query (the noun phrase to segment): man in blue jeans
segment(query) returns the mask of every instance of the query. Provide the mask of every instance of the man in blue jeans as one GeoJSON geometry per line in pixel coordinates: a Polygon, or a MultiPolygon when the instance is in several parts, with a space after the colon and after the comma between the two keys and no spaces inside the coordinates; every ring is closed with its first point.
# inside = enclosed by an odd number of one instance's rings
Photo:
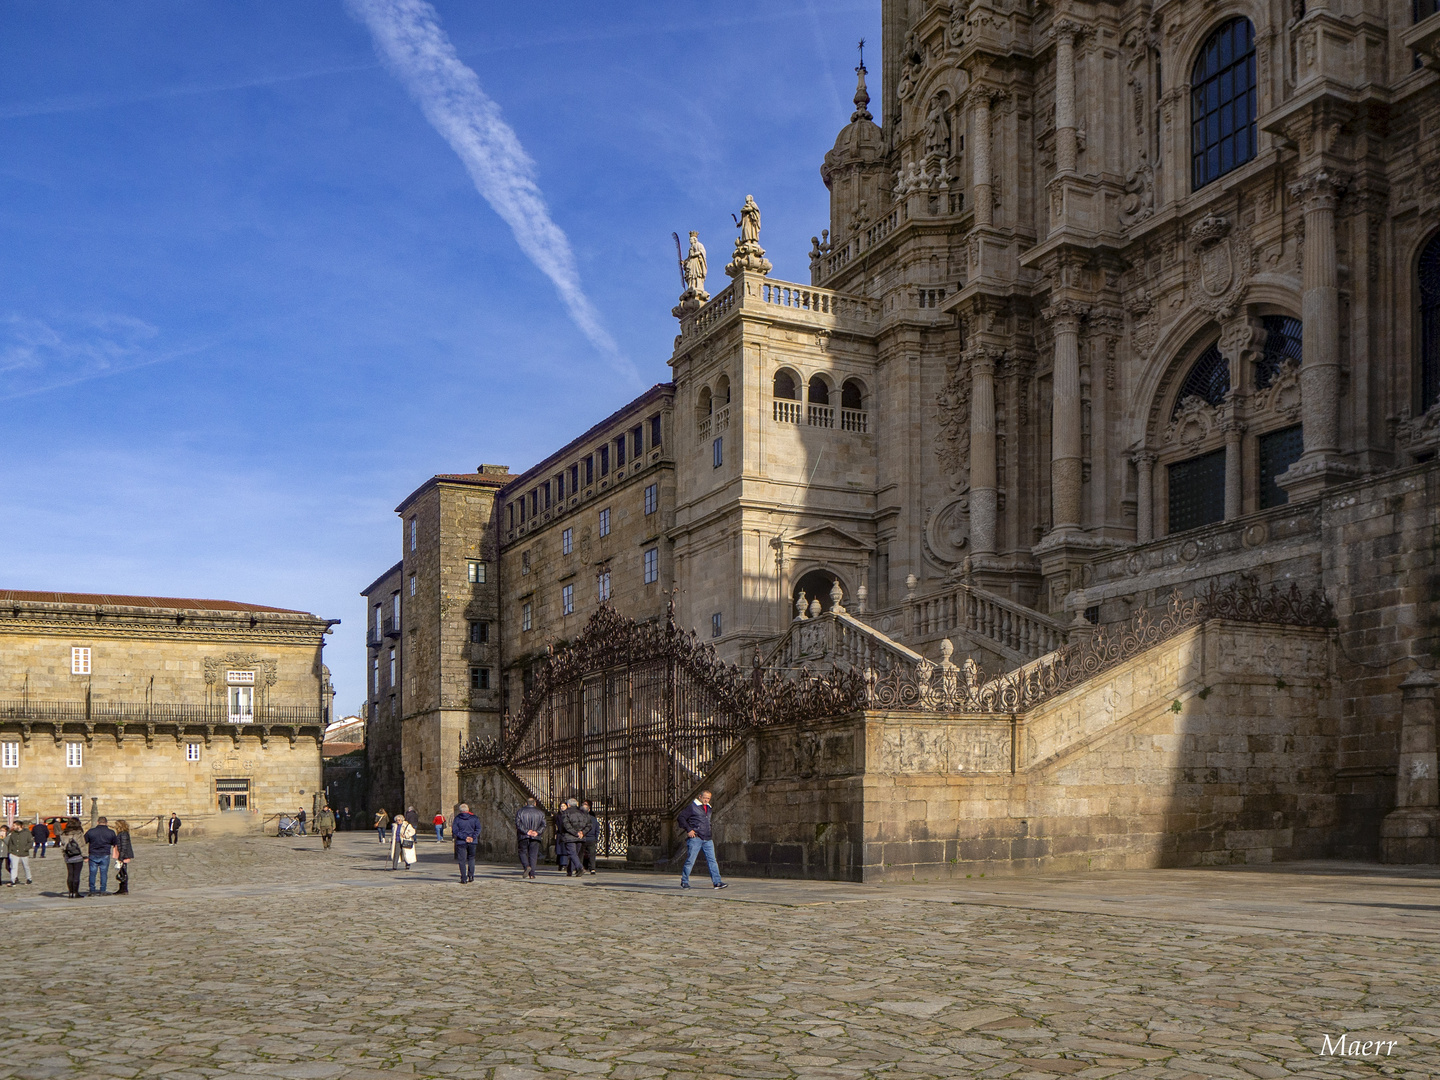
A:
{"type": "Polygon", "coordinates": [[[99,893],[104,896],[108,886],[108,872],[113,851],[118,841],[118,835],[108,827],[107,817],[98,817],[97,825],[86,832],[84,838],[88,846],[89,856],[89,895],[96,895],[96,878],[98,870],[100,884],[99,893]]]}
{"type": "Polygon", "coordinates": [[[704,852],[713,887],[717,890],[727,888],[727,884],[722,881],[716,858],[712,836],[711,802],[712,792],[705,791],[682,811],[677,820],[680,828],[686,837],[687,853],[681,876],[681,889],[690,889],[689,876],[699,854],[704,852]]]}

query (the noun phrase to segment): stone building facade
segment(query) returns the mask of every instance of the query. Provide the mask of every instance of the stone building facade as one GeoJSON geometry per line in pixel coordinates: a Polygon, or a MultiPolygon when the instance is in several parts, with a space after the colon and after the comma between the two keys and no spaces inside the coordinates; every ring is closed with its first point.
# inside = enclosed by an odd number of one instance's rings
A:
{"type": "Polygon", "coordinates": [[[302,612],[226,601],[10,591],[0,593],[0,788],[7,816],[68,815],[87,821],[100,814],[137,823],[175,811],[197,832],[215,828],[259,830],[269,815],[313,809],[321,787],[321,741],[332,701],[321,649],[332,622],[302,612]]]}
{"type": "Polygon", "coordinates": [[[364,708],[366,721],[367,811],[372,814],[382,808],[390,812],[403,803],[404,789],[400,747],[403,655],[400,644],[402,620],[401,590],[403,565],[401,560],[361,591],[366,607],[366,700],[364,708]]]}

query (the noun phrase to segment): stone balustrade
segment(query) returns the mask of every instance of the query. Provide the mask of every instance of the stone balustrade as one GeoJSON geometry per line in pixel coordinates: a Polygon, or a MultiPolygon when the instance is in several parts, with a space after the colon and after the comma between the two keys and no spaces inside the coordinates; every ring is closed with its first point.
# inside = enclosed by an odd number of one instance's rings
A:
{"type": "Polygon", "coordinates": [[[741,273],[732,283],[697,311],[682,318],[680,335],[682,343],[690,343],[708,335],[737,311],[746,310],[819,329],[850,328],[859,331],[872,329],[879,316],[878,305],[869,300],[811,286],[781,281],[754,273],[741,273]]]}
{"type": "Polygon", "coordinates": [[[911,641],[926,642],[962,633],[1012,660],[1030,661],[1056,649],[1066,641],[1066,629],[1060,621],[986,590],[961,583],[951,586],[939,593],[906,601],[911,641]]]}

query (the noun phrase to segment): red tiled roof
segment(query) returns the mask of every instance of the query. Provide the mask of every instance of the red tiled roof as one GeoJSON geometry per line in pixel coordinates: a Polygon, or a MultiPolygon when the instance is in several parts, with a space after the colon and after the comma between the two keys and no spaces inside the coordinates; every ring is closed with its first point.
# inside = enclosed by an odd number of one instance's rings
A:
{"type": "Polygon", "coordinates": [[[257,611],[307,615],[309,612],[224,600],[154,597],[12,590],[0,590],[0,603],[44,603],[139,607],[179,610],[257,611]]]}
{"type": "Polygon", "coordinates": [[[338,757],[364,749],[364,742],[327,742],[322,744],[322,758],[338,757]]]}

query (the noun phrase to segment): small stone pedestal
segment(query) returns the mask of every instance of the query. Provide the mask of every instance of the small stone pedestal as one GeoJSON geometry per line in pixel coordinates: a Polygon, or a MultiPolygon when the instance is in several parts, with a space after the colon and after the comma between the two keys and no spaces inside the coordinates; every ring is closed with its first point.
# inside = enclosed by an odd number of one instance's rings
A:
{"type": "Polygon", "coordinates": [[[1402,696],[1402,720],[1397,776],[1396,809],[1384,819],[1381,836],[1381,860],[1386,863],[1440,863],[1440,783],[1437,779],[1437,753],[1435,701],[1437,680],[1429,671],[1415,670],[1400,685],[1402,696]]]}

